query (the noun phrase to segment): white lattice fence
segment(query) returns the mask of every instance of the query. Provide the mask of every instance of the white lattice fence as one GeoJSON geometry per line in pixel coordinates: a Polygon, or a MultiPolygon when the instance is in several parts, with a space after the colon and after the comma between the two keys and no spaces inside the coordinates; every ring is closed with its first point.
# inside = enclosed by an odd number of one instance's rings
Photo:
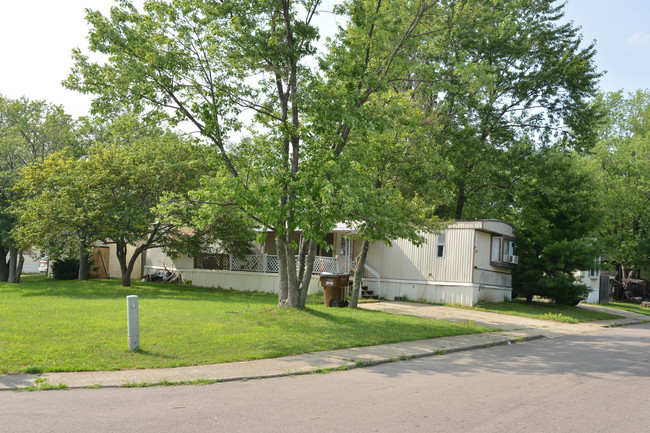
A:
{"type": "Polygon", "coordinates": [[[279,271],[279,267],[278,258],[279,257],[275,256],[267,255],[267,260],[265,272],[270,273],[278,273],[279,271]]]}
{"type": "MultiPolygon", "coordinates": [[[[243,258],[238,258],[231,255],[231,265],[230,269],[234,271],[241,271],[275,273],[279,273],[279,264],[278,257],[274,255],[248,255],[243,258]]],[[[346,263],[335,258],[329,257],[321,257],[317,256],[314,260],[313,273],[317,275],[325,272],[335,274],[345,274],[351,272],[346,263]]],[[[296,266],[300,258],[296,257],[296,266]]]]}
{"type": "Polygon", "coordinates": [[[348,266],[343,262],[335,258],[329,257],[315,257],[313,271],[314,274],[319,274],[325,272],[335,274],[345,274],[350,272],[348,266]]]}
{"type": "Polygon", "coordinates": [[[240,271],[263,272],[263,257],[258,255],[247,255],[242,259],[232,256],[231,261],[231,269],[240,271]]]}

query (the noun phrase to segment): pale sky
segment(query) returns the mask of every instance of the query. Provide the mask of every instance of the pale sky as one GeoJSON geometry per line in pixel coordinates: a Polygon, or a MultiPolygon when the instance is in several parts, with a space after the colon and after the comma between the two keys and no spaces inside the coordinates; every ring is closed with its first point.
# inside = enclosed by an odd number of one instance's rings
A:
{"type": "Polygon", "coordinates": [[[622,89],[627,92],[633,92],[639,89],[650,89],[650,0],[569,0],[565,9],[566,17],[582,28],[581,32],[585,41],[590,42],[596,39],[596,64],[599,70],[608,72],[601,78],[600,85],[601,89],[605,91],[613,91],[622,89]]]}
{"type": "MultiPolygon", "coordinates": [[[[84,8],[97,9],[106,13],[115,0],[0,0],[0,94],[10,98],[17,98],[24,95],[31,99],[43,99],[49,102],[63,105],[66,111],[76,117],[88,114],[91,98],[65,89],[60,84],[68,75],[72,65],[71,50],[77,46],[86,51],[88,27],[85,22],[84,8]]],[[[601,80],[601,88],[606,91],[618,90],[633,91],[640,89],[650,89],[650,0],[569,0],[566,10],[567,18],[582,28],[585,41],[596,40],[597,54],[596,63],[599,70],[608,72],[601,80]]],[[[321,17],[334,27],[331,17],[321,17]]],[[[134,0],[137,6],[142,5],[142,0],[134,0]]]]}

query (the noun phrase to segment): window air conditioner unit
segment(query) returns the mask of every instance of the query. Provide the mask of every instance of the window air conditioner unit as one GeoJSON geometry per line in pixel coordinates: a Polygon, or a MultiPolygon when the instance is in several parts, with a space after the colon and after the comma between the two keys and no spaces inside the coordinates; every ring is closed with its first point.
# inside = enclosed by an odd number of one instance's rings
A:
{"type": "Polygon", "coordinates": [[[518,256],[514,255],[510,255],[508,258],[508,263],[513,264],[518,264],[518,256]]]}

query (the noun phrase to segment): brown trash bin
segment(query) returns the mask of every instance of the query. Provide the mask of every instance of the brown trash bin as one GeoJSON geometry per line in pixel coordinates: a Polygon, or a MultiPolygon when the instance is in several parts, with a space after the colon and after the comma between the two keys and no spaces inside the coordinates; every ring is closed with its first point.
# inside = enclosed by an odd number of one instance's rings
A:
{"type": "Polygon", "coordinates": [[[347,290],[349,283],[350,274],[332,274],[324,273],[320,275],[320,280],[324,295],[324,305],[327,307],[343,307],[347,305],[346,296],[347,290]]]}

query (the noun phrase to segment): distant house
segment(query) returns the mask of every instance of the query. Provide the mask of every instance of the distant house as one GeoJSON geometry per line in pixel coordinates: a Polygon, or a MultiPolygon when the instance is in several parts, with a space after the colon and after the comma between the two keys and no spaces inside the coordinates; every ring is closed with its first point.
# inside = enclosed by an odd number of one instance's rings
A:
{"type": "Polygon", "coordinates": [[[34,250],[29,249],[21,252],[24,259],[22,270],[22,274],[34,274],[39,273],[40,255],[40,251],[34,250]]]}
{"type": "Polygon", "coordinates": [[[585,271],[579,271],[580,277],[580,282],[585,285],[589,288],[589,292],[588,296],[584,301],[584,302],[596,304],[600,302],[600,271],[596,268],[585,271]]]}
{"type": "MultiPolygon", "coordinates": [[[[579,278],[579,282],[588,287],[589,291],[588,295],[584,302],[598,304],[605,304],[609,303],[610,293],[610,279],[614,280],[614,276],[607,272],[601,271],[601,258],[595,259],[594,267],[588,270],[578,271],[574,275],[579,278]]],[[[603,263],[607,260],[603,258],[603,263]]]]}
{"type": "MultiPolygon", "coordinates": [[[[459,304],[470,306],[480,302],[498,302],[511,299],[511,271],[518,261],[514,253],[514,239],[512,227],[503,221],[491,220],[455,221],[439,235],[426,235],[427,242],[418,248],[407,240],[397,240],[389,247],[382,243],[371,243],[368,253],[363,282],[368,291],[390,300],[405,298],[430,302],[459,304]]],[[[224,253],[191,257],[185,256],[173,259],[159,249],[146,250],[143,259],[144,273],[151,273],[161,269],[178,270],[196,286],[217,287],[278,293],[278,264],[275,246],[275,233],[268,233],[265,242],[254,246],[250,255],[241,260],[224,253]]],[[[361,241],[351,239],[356,232],[354,228],[341,225],[328,233],[325,240],[329,248],[318,248],[309,294],[320,292],[319,274],[323,272],[338,273],[352,273],[355,265],[354,259],[361,246],[361,241]]],[[[300,233],[296,233],[296,240],[300,239],[300,233]]]]}

